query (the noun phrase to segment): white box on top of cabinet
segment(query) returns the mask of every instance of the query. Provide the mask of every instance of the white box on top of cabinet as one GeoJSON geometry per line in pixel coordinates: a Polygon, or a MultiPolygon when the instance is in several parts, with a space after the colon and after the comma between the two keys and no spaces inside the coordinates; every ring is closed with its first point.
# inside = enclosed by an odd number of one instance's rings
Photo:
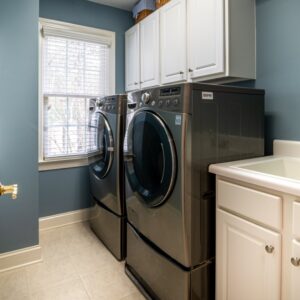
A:
{"type": "Polygon", "coordinates": [[[172,0],[150,15],[127,31],[125,36],[126,40],[126,90],[129,91],[166,84],[189,81],[210,81],[218,83],[255,79],[256,73],[256,37],[255,0],[172,0]]]}

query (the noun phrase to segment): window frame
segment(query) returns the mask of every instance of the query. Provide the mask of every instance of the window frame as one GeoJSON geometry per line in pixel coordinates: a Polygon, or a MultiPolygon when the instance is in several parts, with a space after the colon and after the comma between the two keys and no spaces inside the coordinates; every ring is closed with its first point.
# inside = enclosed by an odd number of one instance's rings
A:
{"type": "MultiPolygon", "coordinates": [[[[39,18],[39,60],[38,71],[39,69],[38,96],[39,124],[38,123],[39,141],[38,161],[39,167],[39,171],[70,168],[84,166],[88,165],[88,155],[89,154],[50,158],[44,159],[44,141],[43,143],[44,133],[43,129],[44,121],[44,103],[42,86],[43,80],[43,55],[44,45],[43,28],[49,28],[60,36],[67,37],[74,36],[75,40],[77,36],[84,40],[91,41],[96,38],[105,42],[109,43],[110,47],[109,64],[109,94],[115,94],[115,72],[116,50],[116,36],[115,32],[101,29],[53,20],[43,18],[39,18]]],[[[95,155],[94,153],[89,155],[95,155]]]]}

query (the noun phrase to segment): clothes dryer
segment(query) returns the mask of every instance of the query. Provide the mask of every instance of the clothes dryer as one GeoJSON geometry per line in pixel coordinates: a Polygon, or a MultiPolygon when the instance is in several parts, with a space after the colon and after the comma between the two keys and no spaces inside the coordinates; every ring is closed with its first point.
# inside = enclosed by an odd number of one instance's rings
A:
{"type": "Polygon", "coordinates": [[[127,218],[128,216],[126,272],[143,291],[152,298],[165,300],[214,299],[215,218],[215,177],[207,172],[209,164],[260,156],[264,155],[264,91],[223,86],[187,83],[136,92],[131,95],[127,111],[127,127],[124,146],[127,218]]]}

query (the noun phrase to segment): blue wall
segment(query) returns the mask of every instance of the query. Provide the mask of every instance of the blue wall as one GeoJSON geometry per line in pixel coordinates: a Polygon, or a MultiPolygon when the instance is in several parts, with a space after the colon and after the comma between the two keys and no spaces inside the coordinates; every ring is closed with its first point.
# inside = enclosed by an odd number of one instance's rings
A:
{"type": "Polygon", "coordinates": [[[267,146],[268,153],[272,150],[271,145],[274,138],[281,139],[300,140],[300,56],[300,38],[299,34],[300,24],[300,0],[257,0],[257,49],[258,55],[257,66],[258,72],[256,86],[266,88],[267,146]]]}
{"type": "MultiPolygon", "coordinates": [[[[124,48],[125,44],[125,31],[134,24],[131,13],[125,11],[83,0],[40,0],[40,17],[62,21],[87,26],[110,30],[116,32],[116,92],[120,93],[124,92],[125,76],[125,52],[124,48]]],[[[49,171],[44,171],[39,173],[40,189],[39,193],[40,199],[40,216],[47,216],[88,207],[90,205],[88,181],[88,167],[49,171]]]]}
{"type": "Polygon", "coordinates": [[[272,143],[273,139],[279,139],[300,140],[300,127],[299,123],[300,109],[300,41],[299,33],[300,25],[300,0],[256,0],[257,10],[257,81],[245,83],[249,86],[266,89],[266,148],[267,154],[272,154],[272,143]]]}
{"type": "Polygon", "coordinates": [[[19,196],[17,200],[12,200],[7,196],[0,197],[0,253],[38,244],[38,167],[37,163],[38,151],[38,27],[39,5],[38,0],[1,0],[0,5],[0,125],[0,180],[5,184],[17,183],[19,187],[19,196]]]}

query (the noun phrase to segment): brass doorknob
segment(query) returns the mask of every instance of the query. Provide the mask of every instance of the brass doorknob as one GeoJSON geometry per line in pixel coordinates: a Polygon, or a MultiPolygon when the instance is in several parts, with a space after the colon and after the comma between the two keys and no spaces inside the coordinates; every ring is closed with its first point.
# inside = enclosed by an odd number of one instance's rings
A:
{"type": "Polygon", "coordinates": [[[17,197],[18,191],[18,185],[16,184],[10,185],[6,185],[8,186],[2,185],[0,182],[0,196],[4,195],[5,194],[11,194],[11,198],[14,199],[18,198],[17,197]]]}

